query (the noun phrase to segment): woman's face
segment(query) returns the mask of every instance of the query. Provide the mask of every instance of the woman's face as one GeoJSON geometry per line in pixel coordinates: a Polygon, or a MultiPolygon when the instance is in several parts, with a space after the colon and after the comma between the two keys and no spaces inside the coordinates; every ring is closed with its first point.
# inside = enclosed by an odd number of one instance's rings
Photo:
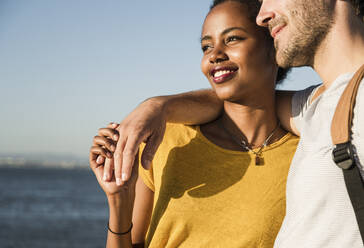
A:
{"type": "Polygon", "coordinates": [[[216,6],[206,17],[203,27],[201,41],[201,45],[203,52],[203,56],[201,64],[202,71],[208,79],[219,98],[223,100],[238,101],[249,96],[259,96],[265,90],[273,91],[277,71],[277,67],[274,60],[274,52],[271,42],[267,37],[266,30],[257,26],[254,22],[249,19],[248,8],[246,5],[235,1],[228,1],[216,6]],[[267,81],[272,83],[267,85],[267,81]]]}

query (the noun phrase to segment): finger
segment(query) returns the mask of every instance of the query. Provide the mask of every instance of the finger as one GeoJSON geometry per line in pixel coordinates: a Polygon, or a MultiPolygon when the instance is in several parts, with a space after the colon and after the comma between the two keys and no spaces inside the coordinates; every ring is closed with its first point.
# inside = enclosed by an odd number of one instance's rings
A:
{"type": "Polygon", "coordinates": [[[139,150],[138,150],[134,160],[134,165],[133,165],[130,179],[126,182],[124,183],[123,187],[127,187],[132,186],[134,185],[135,188],[135,183],[137,181],[139,170],[138,165],[139,167],[139,150]]]}
{"type": "Polygon", "coordinates": [[[93,152],[92,151],[92,147],[90,150],[89,158],[90,168],[93,170],[99,166],[99,165],[96,161],[96,160],[98,156],[99,155],[93,152]]]}
{"type": "Polygon", "coordinates": [[[116,147],[116,142],[106,137],[100,136],[95,136],[93,140],[93,145],[96,146],[102,146],[106,148],[110,152],[114,152],[116,147]]]}
{"type": "Polygon", "coordinates": [[[122,185],[121,174],[123,172],[121,172],[123,156],[123,152],[125,145],[126,138],[122,137],[118,140],[114,154],[114,174],[116,182],[117,185],[120,186],[122,185]]]}
{"type": "Polygon", "coordinates": [[[157,150],[159,146],[163,139],[163,135],[153,134],[147,141],[144,149],[142,154],[141,161],[142,166],[146,169],[149,169],[152,161],[157,150]]]}
{"type": "Polygon", "coordinates": [[[119,127],[119,124],[118,123],[110,122],[107,127],[108,128],[110,128],[115,129],[119,127]]]}
{"type": "Polygon", "coordinates": [[[136,179],[137,179],[139,171],[139,148],[136,155],[135,155],[133,168],[132,169],[132,173],[131,178],[132,180],[134,176],[136,181],[136,179]]]}
{"type": "Polygon", "coordinates": [[[112,176],[113,164],[113,159],[106,159],[105,162],[104,169],[103,180],[107,182],[111,180],[112,176]]]}
{"type": "Polygon", "coordinates": [[[122,181],[124,182],[128,181],[131,175],[132,170],[134,163],[135,157],[138,152],[140,144],[144,139],[143,137],[138,135],[133,135],[135,136],[130,136],[127,141],[123,152],[122,175],[122,181]]]}
{"type": "Polygon", "coordinates": [[[99,165],[102,165],[105,161],[105,157],[97,155],[96,163],[99,165]]]}
{"type": "Polygon", "coordinates": [[[103,172],[104,170],[104,166],[98,166],[97,168],[93,169],[93,172],[97,179],[100,185],[101,185],[102,181],[103,172]]]}
{"type": "Polygon", "coordinates": [[[95,159],[98,157],[95,155],[100,155],[108,158],[112,158],[112,154],[106,149],[104,147],[98,146],[92,146],[90,150],[90,154],[91,153],[95,154],[94,160],[95,159]]]}
{"type": "Polygon", "coordinates": [[[115,141],[117,141],[119,138],[119,133],[116,129],[110,128],[100,128],[98,131],[98,135],[100,136],[104,136],[109,138],[115,141]]]}

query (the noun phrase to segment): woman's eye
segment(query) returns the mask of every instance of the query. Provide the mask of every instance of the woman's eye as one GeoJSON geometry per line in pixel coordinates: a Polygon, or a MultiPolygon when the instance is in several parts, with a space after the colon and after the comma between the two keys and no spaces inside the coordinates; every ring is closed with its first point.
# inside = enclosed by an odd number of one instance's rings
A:
{"type": "Polygon", "coordinates": [[[212,47],[208,45],[204,45],[202,46],[201,47],[202,51],[205,52],[210,48],[212,47]]]}
{"type": "Polygon", "coordinates": [[[226,43],[233,42],[233,41],[237,41],[244,40],[244,38],[239,36],[231,36],[226,39],[226,43]]]}

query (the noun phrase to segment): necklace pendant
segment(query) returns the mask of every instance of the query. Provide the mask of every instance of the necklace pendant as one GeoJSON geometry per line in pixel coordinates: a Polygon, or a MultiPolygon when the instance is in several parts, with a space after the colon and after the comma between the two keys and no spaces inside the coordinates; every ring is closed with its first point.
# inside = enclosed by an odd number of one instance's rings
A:
{"type": "Polygon", "coordinates": [[[255,157],[255,164],[256,166],[260,166],[264,165],[264,158],[258,155],[255,157]]]}

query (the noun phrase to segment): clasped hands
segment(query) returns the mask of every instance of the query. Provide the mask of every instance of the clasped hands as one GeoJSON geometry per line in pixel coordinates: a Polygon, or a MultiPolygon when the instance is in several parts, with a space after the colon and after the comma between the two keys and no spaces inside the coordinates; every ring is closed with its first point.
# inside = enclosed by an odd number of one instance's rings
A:
{"type": "Polygon", "coordinates": [[[100,128],[97,135],[93,138],[93,144],[90,150],[89,157],[90,166],[97,178],[100,185],[107,194],[116,194],[131,183],[134,187],[137,176],[138,166],[138,154],[140,143],[145,142],[146,144],[142,153],[140,162],[145,169],[149,169],[153,158],[156,151],[163,138],[166,123],[162,105],[154,99],[150,99],[142,103],[119,124],[111,123],[104,128],[100,128]]]}

